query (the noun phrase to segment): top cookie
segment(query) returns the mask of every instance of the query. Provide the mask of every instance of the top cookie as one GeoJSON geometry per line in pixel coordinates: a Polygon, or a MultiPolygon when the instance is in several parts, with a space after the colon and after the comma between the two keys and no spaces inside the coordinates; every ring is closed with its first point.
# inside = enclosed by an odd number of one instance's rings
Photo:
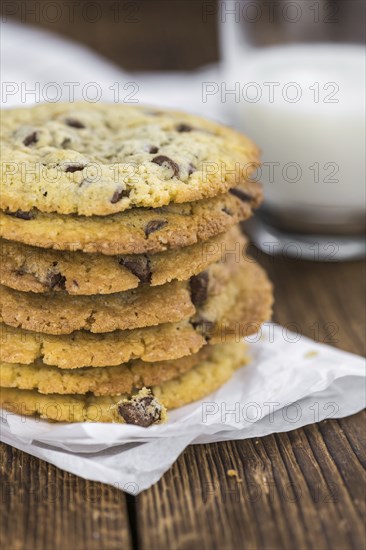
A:
{"type": "Polygon", "coordinates": [[[258,150],[250,140],[231,129],[192,115],[139,106],[108,104],[70,103],[57,103],[3,111],[1,136],[2,164],[0,209],[14,211],[36,208],[43,212],[56,212],[61,214],[106,215],[137,207],[159,207],[173,203],[189,202],[218,195],[246,180],[258,162],[258,150]]]}

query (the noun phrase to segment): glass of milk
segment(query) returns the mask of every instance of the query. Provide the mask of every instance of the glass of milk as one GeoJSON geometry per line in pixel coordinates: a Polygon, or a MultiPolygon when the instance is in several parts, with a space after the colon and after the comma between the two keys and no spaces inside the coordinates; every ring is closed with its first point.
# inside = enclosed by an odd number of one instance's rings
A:
{"type": "MultiPolygon", "coordinates": [[[[363,45],[332,42],[288,42],[273,46],[253,47],[244,37],[240,19],[221,21],[225,66],[225,83],[227,87],[227,114],[232,123],[252,138],[262,150],[262,165],[254,175],[263,183],[265,198],[262,208],[249,227],[254,241],[263,249],[270,253],[282,252],[299,257],[334,260],[353,258],[364,254],[365,205],[365,51],[363,45]]],[[[247,1],[235,4],[248,5],[247,1]]],[[[224,99],[226,90],[221,90],[224,99]]],[[[300,38],[302,28],[298,26],[300,38]]]]}

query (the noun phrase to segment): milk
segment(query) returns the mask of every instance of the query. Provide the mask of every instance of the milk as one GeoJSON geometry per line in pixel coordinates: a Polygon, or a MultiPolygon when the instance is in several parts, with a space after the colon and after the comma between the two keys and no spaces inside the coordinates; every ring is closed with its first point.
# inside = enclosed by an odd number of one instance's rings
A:
{"type": "Polygon", "coordinates": [[[240,83],[240,98],[236,97],[232,104],[235,124],[257,143],[262,151],[263,166],[258,175],[265,187],[265,209],[284,221],[290,220],[292,226],[322,225],[331,227],[344,226],[345,231],[360,228],[364,219],[365,191],[365,54],[363,46],[332,44],[293,44],[284,46],[257,50],[249,49],[236,63],[228,79],[232,78],[240,83]]]}

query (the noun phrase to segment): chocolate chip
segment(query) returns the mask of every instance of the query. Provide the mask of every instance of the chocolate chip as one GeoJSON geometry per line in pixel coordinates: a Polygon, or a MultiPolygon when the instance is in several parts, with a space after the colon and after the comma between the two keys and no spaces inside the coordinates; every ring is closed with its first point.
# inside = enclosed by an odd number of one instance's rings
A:
{"type": "Polygon", "coordinates": [[[147,115],[154,116],[160,116],[165,114],[161,111],[156,110],[154,111],[149,110],[145,111],[146,116],[147,115]]]}
{"type": "Polygon", "coordinates": [[[114,193],[110,201],[112,203],[110,204],[115,204],[119,202],[122,198],[130,196],[127,190],[123,189],[120,187],[118,187],[114,193]]]}
{"type": "Polygon", "coordinates": [[[196,171],[197,170],[196,166],[194,166],[191,162],[188,167],[188,175],[190,175],[196,171]]]}
{"type": "Polygon", "coordinates": [[[129,401],[126,401],[118,404],[118,412],[127,424],[131,424],[143,427],[147,427],[159,421],[161,418],[162,407],[153,396],[147,396],[140,398],[137,396],[129,401]]]}
{"type": "Polygon", "coordinates": [[[70,146],[71,140],[70,138],[66,138],[62,141],[61,146],[63,148],[68,148],[69,144],[70,146]]]}
{"type": "Polygon", "coordinates": [[[251,202],[253,199],[253,197],[245,192],[241,190],[236,188],[233,188],[229,190],[230,193],[239,199],[243,202],[251,202]]]}
{"type": "Polygon", "coordinates": [[[85,125],[81,122],[78,120],[74,118],[67,118],[65,121],[66,124],[71,127],[78,129],[84,129],[85,127],[85,125]]]}
{"type": "Polygon", "coordinates": [[[179,175],[179,168],[178,164],[168,157],[164,155],[160,155],[154,158],[153,158],[151,162],[152,162],[159,165],[160,166],[166,165],[173,170],[173,177],[178,177],[179,175]]]}
{"type": "Polygon", "coordinates": [[[78,171],[82,171],[85,167],[85,165],[79,164],[71,164],[65,167],[65,172],[73,173],[78,171]]]}
{"type": "Polygon", "coordinates": [[[212,333],[215,327],[215,323],[209,321],[204,318],[199,316],[199,317],[194,320],[190,322],[194,329],[196,329],[202,336],[208,343],[212,337],[212,333]]]}
{"type": "Polygon", "coordinates": [[[190,288],[191,298],[193,303],[197,308],[203,305],[207,299],[209,279],[208,272],[203,272],[191,277],[189,282],[190,288]]]}
{"type": "Polygon", "coordinates": [[[32,220],[36,217],[34,212],[28,211],[18,210],[15,212],[6,212],[7,215],[24,220],[32,220]]]}
{"type": "Polygon", "coordinates": [[[150,261],[148,257],[144,256],[137,256],[134,258],[122,258],[119,260],[119,264],[125,267],[143,283],[151,283],[151,275],[152,275],[150,267],[150,261]]]}
{"type": "Polygon", "coordinates": [[[155,146],[151,146],[149,149],[149,153],[152,154],[156,154],[158,152],[159,148],[155,146]]]}
{"type": "Polygon", "coordinates": [[[39,139],[36,131],[35,131],[31,133],[23,139],[23,143],[25,146],[29,146],[38,142],[39,139]]]}
{"type": "Polygon", "coordinates": [[[185,123],[182,123],[177,126],[176,125],[176,130],[181,133],[186,132],[191,132],[193,130],[192,126],[189,125],[185,123]]]}
{"type": "Polygon", "coordinates": [[[145,235],[147,236],[161,229],[167,225],[169,223],[165,220],[161,220],[157,219],[159,220],[152,220],[146,224],[145,229],[145,235]]]}
{"type": "Polygon", "coordinates": [[[51,290],[65,290],[66,288],[66,277],[64,276],[60,273],[50,273],[48,277],[48,285],[51,290]]]}

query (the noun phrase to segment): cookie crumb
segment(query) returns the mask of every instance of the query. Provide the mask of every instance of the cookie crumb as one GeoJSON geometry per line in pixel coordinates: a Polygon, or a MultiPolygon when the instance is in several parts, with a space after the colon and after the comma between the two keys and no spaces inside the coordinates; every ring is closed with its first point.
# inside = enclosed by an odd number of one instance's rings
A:
{"type": "Polygon", "coordinates": [[[311,358],[317,356],[319,352],[315,350],[310,350],[304,354],[304,358],[311,358]]]}
{"type": "Polygon", "coordinates": [[[238,473],[237,470],[233,469],[228,469],[227,472],[226,471],[228,477],[235,477],[238,483],[244,481],[240,478],[238,473]]]}
{"type": "Polygon", "coordinates": [[[131,424],[143,427],[148,427],[154,424],[164,423],[167,417],[165,406],[152,394],[151,389],[143,388],[138,393],[129,398],[121,400],[117,405],[117,409],[119,414],[127,424],[131,424]]]}

